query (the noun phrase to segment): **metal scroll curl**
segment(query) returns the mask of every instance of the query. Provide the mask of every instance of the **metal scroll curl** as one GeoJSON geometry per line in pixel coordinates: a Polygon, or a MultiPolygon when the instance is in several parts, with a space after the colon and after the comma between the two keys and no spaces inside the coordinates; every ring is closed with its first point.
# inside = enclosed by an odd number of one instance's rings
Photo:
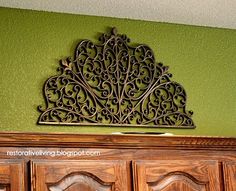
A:
{"type": "Polygon", "coordinates": [[[51,77],[46,80],[43,91],[45,99],[46,107],[39,106],[39,110],[41,114],[38,120],[39,124],[83,125],[133,126],[186,128],[195,128],[192,118],[193,111],[186,111],[186,93],[183,87],[178,83],[170,80],[172,75],[168,72],[168,67],[156,62],[154,56],[153,52],[147,45],[141,45],[134,47],[129,45],[129,38],[125,35],[119,35],[114,27],[110,34],[104,34],[99,38],[100,44],[95,44],[89,40],[84,40],[80,42],[76,48],[74,59],[69,58],[60,62],[59,74],[51,77]]]}

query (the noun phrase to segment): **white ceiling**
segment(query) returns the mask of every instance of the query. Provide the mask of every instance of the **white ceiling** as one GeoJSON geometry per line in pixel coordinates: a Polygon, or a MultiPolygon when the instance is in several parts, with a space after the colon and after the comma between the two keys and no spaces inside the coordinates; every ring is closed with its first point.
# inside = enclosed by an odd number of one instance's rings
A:
{"type": "Polygon", "coordinates": [[[124,18],[164,22],[195,25],[236,29],[236,0],[0,0],[0,6],[5,7],[21,8],[28,9],[39,10],[68,13],[88,15],[107,16],[111,17],[124,18]]]}

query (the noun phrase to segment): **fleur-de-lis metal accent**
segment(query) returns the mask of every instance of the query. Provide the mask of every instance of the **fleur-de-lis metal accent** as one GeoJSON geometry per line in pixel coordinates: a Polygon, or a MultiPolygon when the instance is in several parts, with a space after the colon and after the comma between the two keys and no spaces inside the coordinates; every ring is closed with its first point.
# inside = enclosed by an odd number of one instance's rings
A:
{"type": "Polygon", "coordinates": [[[170,80],[171,75],[168,71],[168,67],[156,62],[154,56],[153,52],[147,45],[141,45],[134,47],[128,45],[130,40],[127,36],[118,34],[114,27],[110,34],[103,34],[99,39],[101,44],[95,44],[89,40],[84,40],[80,42],[76,48],[74,59],[69,58],[60,62],[59,74],[46,80],[43,91],[45,97],[46,109],[39,105],[40,116],[38,122],[40,124],[84,125],[135,126],[160,127],[193,128],[195,127],[191,117],[194,112],[186,110],[186,93],[183,87],[178,83],[170,80]]]}

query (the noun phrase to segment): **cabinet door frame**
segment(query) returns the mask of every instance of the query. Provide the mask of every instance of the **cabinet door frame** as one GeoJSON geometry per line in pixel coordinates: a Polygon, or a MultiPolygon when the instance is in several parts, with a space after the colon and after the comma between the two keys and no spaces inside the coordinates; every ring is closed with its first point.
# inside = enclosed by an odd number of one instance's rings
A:
{"type": "Polygon", "coordinates": [[[205,185],[207,190],[212,191],[222,191],[221,186],[219,162],[214,160],[136,160],[132,162],[133,172],[134,191],[149,191],[151,186],[154,188],[162,189],[161,188],[171,184],[175,181],[179,181],[182,178],[186,179],[183,182],[189,181],[189,184],[191,184],[195,187],[200,189],[205,185]],[[204,176],[204,172],[206,172],[208,176],[204,176]]]}
{"type": "Polygon", "coordinates": [[[226,161],[224,162],[223,163],[223,171],[224,181],[224,185],[225,191],[235,191],[236,189],[236,161],[226,161]]]}
{"type": "Polygon", "coordinates": [[[25,160],[11,159],[0,159],[0,187],[3,191],[3,189],[7,191],[23,191],[28,190],[27,181],[26,182],[27,178],[26,171],[27,173],[26,164],[24,161],[25,160]]]}
{"type": "Polygon", "coordinates": [[[43,190],[48,189],[49,185],[52,189],[55,188],[66,189],[73,184],[69,180],[74,179],[79,176],[85,176],[89,179],[99,183],[104,186],[110,186],[111,190],[127,191],[131,191],[130,161],[116,160],[31,160],[31,177],[32,183],[31,187],[32,191],[39,191],[43,190]],[[54,172],[54,177],[50,177],[50,172],[54,172]],[[64,172],[69,174],[63,174],[64,172]]]}

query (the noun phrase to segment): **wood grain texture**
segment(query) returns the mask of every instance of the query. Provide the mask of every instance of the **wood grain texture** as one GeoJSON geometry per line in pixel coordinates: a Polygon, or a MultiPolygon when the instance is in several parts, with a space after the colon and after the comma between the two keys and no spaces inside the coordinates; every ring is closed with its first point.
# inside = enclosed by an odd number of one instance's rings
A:
{"type": "Polygon", "coordinates": [[[137,177],[136,182],[136,187],[137,191],[170,191],[174,190],[181,191],[220,191],[220,186],[218,162],[216,161],[193,161],[173,160],[169,161],[169,160],[164,161],[162,160],[152,161],[135,161],[134,164],[135,168],[134,177],[137,177]]]}
{"type": "Polygon", "coordinates": [[[230,160],[236,160],[236,152],[229,150],[207,150],[199,148],[186,149],[170,149],[148,148],[132,148],[134,149],[126,148],[114,149],[104,147],[102,148],[68,148],[50,147],[46,148],[36,147],[0,147],[0,159],[22,159],[26,160],[39,159],[56,160],[54,159],[67,160],[128,160],[147,160],[151,159],[156,160],[170,160],[174,159],[179,160],[190,160],[194,159],[215,160],[223,161],[230,160]],[[58,155],[54,154],[58,151],[65,154],[58,155]],[[35,155],[30,155],[29,152],[36,153],[35,155]],[[91,153],[93,155],[87,155],[86,152],[91,153]],[[75,155],[70,154],[71,152],[75,152],[75,155]],[[16,152],[23,155],[18,156],[16,152]],[[24,156],[24,152],[26,152],[24,156]]]}
{"type": "Polygon", "coordinates": [[[205,191],[206,189],[206,184],[199,182],[195,180],[192,180],[192,178],[189,178],[189,175],[184,173],[180,174],[180,173],[178,174],[174,174],[164,178],[157,184],[156,183],[147,185],[154,191],[170,191],[174,190],[189,191],[205,191]]]}
{"type": "Polygon", "coordinates": [[[93,191],[97,190],[102,191],[111,191],[112,189],[113,184],[106,185],[106,183],[104,182],[97,181],[96,178],[92,178],[94,177],[89,174],[81,173],[77,174],[72,174],[63,179],[59,182],[52,185],[48,186],[48,189],[51,191],[57,191],[74,190],[93,191]]]}
{"type": "Polygon", "coordinates": [[[25,170],[24,166],[25,166],[23,161],[19,160],[11,161],[13,160],[1,160],[0,163],[0,191],[25,191],[26,188],[27,190],[24,180],[25,182],[25,170]]]}
{"type": "Polygon", "coordinates": [[[186,136],[167,136],[145,135],[116,135],[88,134],[75,134],[53,133],[6,133],[2,132],[0,135],[0,146],[13,146],[50,147],[56,146],[65,147],[69,147],[73,148],[78,147],[91,147],[95,148],[99,147],[114,148],[159,148],[172,149],[170,148],[180,149],[184,148],[187,149],[198,148],[205,149],[236,150],[236,138],[216,137],[208,137],[186,136]]]}
{"type": "Polygon", "coordinates": [[[224,162],[223,167],[224,177],[225,187],[225,191],[236,191],[236,161],[226,161],[228,162],[224,162]]]}
{"type": "Polygon", "coordinates": [[[128,181],[130,180],[126,171],[127,163],[124,161],[97,161],[88,160],[84,161],[31,161],[32,170],[34,185],[32,189],[36,191],[50,190],[51,191],[75,191],[79,190],[90,191],[130,191],[129,185],[128,181]]]}
{"type": "Polygon", "coordinates": [[[27,184],[30,186],[32,191],[58,190],[65,191],[72,191],[81,189],[85,191],[94,191],[94,189],[101,191],[112,191],[117,188],[117,191],[153,191],[157,190],[172,191],[224,191],[235,191],[236,138],[212,137],[187,137],[175,136],[163,137],[151,135],[99,135],[77,134],[47,133],[0,133],[0,185],[0,189],[7,191],[17,191],[22,188],[22,190],[28,191],[27,184]],[[57,155],[57,151],[62,154],[57,155]],[[32,173],[25,173],[29,171],[32,173]]]}

